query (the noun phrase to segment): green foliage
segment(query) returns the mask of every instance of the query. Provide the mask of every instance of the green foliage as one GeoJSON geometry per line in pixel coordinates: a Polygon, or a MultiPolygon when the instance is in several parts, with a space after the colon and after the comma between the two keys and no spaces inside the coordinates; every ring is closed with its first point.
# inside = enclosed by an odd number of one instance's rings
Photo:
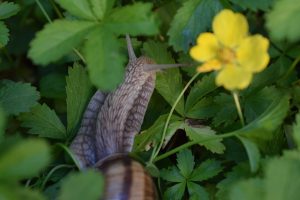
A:
{"type": "MultiPolygon", "coordinates": [[[[137,58],[145,55],[158,64],[185,63],[192,67],[185,67],[150,71],[156,75],[155,90],[150,100],[140,133],[136,135],[133,149],[130,155],[143,164],[152,176],[161,199],[215,199],[219,200],[252,199],[266,200],[277,199],[299,199],[300,135],[300,94],[299,79],[300,31],[297,21],[299,14],[299,3],[294,0],[204,0],[148,1],[85,0],[25,1],[17,0],[13,2],[4,1],[0,2],[0,69],[1,73],[0,92],[0,199],[18,200],[23,199],[43,200],[48,199],[99,199],[104,193],[104,177],[92,169],[76,172],[79,165],[69,146],[81,126],[82,116],[91,97],[97,89],[109,93],[122,83],[128,58],[125,37],[130,34],[137,58]],[[247,19],[251,34],[261,34],[269,40],[270,61],[266,69],[254,75],[249,87],[241,91],[237,91],[245,124],[241,123],[232,93],[215,84],[217,72],[197,73],[196,69],[201,64],[190,57],[189,51],[200,33],[212,31],[212,22],[215,15],[223,8],[242,13],[247,19]]],[[[126,102],[119,102],[126,111],[126,102]]],[[[221,58],[224,52],[218,52],[217,56],[221,58]]]]}
{"type": "Polygon", "coordinates": [[[75,132],[80,120],[83,113],[84,109],[87,104],[88,98],[90,97],[91,93],[92,86],[88,78],[88,76],[86,70],[81,66],[77,64],[76,64],[71,68],[69,68],[69,74],[67,78],[66,76],[66,86],[67,100],[66,98],[67,106],[67,127],[68,137],[71,138],[74,136],[75,132]]]}
{"type": "Polygon", "coordinates": [[[38,99],[40,98],[39,94],[40,93],[36,91],[36,88],[27,83],[15,82],[8,80],[2,80],[0,83],[0,103],[7,114],[17,115],[22,112],[28,112],[33,106],[37,104],[38,99]]]}
{"type": "Polygon", "coordinates": [[[292,42],[296,41],[300,39],[300,29],[298,25],[298,20],[297,20],[300,16],[300,3],[294,0],[281,0],[275,2],[274,7],[271,12],[268,13],[267,17],[267,21],[266,25],[270,32],[271,37],[277,40],[281,40],[286,39],[292,42]]]}
{"type": "Polygon", "coordinates": [[[194,43],[196,38],[199,33],[207,31],[210,27],[213,18],[215,14],[219,12],[222,8],[220,1],[216,0],[189,0],[184,2],[182,7],[178,10],[171,24],[171,26],[168,32],[169,38],[169,44],[173,46],[176,51],[182,50],[187,52],[189,45],[194,43]]]}
{"type": "Polygon", "coordinates": [[[45,104],[41,105],[39,104],[32,108],[30,112],[22,114],[19,119],[22,121],[22,127],[26,127],[31,129],[27,132],[29,133],[38,135],[41,137],[51,138],[56,139],[66,139],[67,136],[65,127],[64,126],[54,111],[52,110],[45,104]]]}
{"type": "Polygon", "coordinates": [[[96,200],[100,198],[103,193],[102,189],[104,184],[103,178],[99,173],[92,170],[90,170],[83,172],[69,175],[63,182],[61,192],[58,198],[60,200],[79,200],[83,199],[92,200],[96,200]]]}
{"type": "Polygon", "coordinates": [[[208,200],[208,193],[204,187],[196,183],[197,182],[204,181],[216,176],[221,172],[222,168],[219,162],[215,160],[207,160],[203,162],[195,168],[195,164],[194,157],[190,150],[183,150],[177,154],[177,167],[173,166],[168,169],[163,169],[161,172],[161,178],[167,181],[173,183],[177,183],[170,187],[165,191],[164,196],[165,199],[182,199],[184,194],[186,186],[189,193],[192,198],[199,199],[199,198],[208,200]]]}

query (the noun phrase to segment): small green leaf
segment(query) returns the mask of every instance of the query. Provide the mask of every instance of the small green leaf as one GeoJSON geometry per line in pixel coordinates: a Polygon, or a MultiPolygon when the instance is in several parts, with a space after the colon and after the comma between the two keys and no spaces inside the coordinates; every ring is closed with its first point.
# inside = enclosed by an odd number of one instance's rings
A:
{"type": "Polygon", "coordinates": [[[112,32],[119,34],[129,34],[133,36],[141,34],[147,35],[151,35],[156,34],[159,32],[158,28],[158,24],[156,23],[155,18],[151,11],[153,5],[149,3],[139,3],[141,2],[129,5],[114,9],[105,20],[106,26],[110,28],[112,32]]]}
{"type": "Polygon", "coordinates": [[[178,10],[171,24],[171,27],[168,32],[169,38],[169,44],[173,46],[176,51],[182,50],[186,52],[189,48],[191,43],[192,45],[196,41],[196,37],[202,32],[206,31],[211,27],[212,19],[222,8],[220,1],[216,0],[189,0],[184,2],[183,6],[178,10]]]}
{"type": "Polygon", "coordinates": [[[57,3],[71,14],[77,17],[90,20],[96,20],[96,18],[93,13],[91,9],[91,5],[90,5],[89,1],[85,0],[56,0],[57,3]]]}
{"type": "Polygon", "coordinates": [[[86,171],[70,175],[63,182],[60,194],[58,198],[60,200],[83,200],[81,199],[90,200],[98,200],[102,196],[104,187],[104,182],[103,178],[100,173],[92,170],[88,170],[86,171]]]}
{"type": "Polygon", "coordinates": [[[253,178],[251,179],[245,180],[238,182],[231,188],[230,193],[230,199],[233,200],[242,200],[240,199],[247,200],[254,200],[252,199],[259,200],[264,200],[264,183],[261,179],[257,178],[253,178]]]}
{"type": "Polygon", "coordinates": [[[3,154],[1,155],[0,160],[0,179],[11,180],[18,180],[32,177],[38,174],[40,170],[47,166],[50,160],[50,149],[48,145],[44,141],[35,139],[27,139],[22,142],[17,144],[13,146],[3,154]]]}
{"type": "Polygon", "coordinates": [[[168,188],[164,193],[164,199],[181,200],[184,194],[185,190],[186,184],[185,182],[180,182],[182,183],[179,183],[175,185],[168,188]]]}
{"type": "Polygon", "coordinates": [[[242,0],[229,0],[233,3],[243,8],[244,9],[249,9],[253,11],[263,10],[264,11],[268,11],[272,5],[274,0],[242,0]]]}
{"type": "Polygon", "coordinates": [[[195,84],[193,86],[190,91],[186,101],[185,108],[186,113],[189,113],[201,99],[208,94],[216,89],[217,87],[215,83],[215,76],[212,72],[210,75],[207,75],[205,76],[195,84]]]}
{"type": "Polygon", "coordinates": [[[193,170],[194,168],[195,163],[194,160],[194,156],[193,156],[191,151],[186,149],[185,149],[177,153],[177,166],[179,169],[182,175],[186,178],[188,178],[193,170]]]}
{"type": "Polygon", "coordinates": [[[194,200],[209,200],[209,195],[207,191],[206,191],[204,187],[200,186],[200,185],[193,182],[187,182],[187,185],[190,197],[192,197],[189,199],[194,200]]]}
{"type": "Polygon", "coordinates": [[[185,125],[184,127],[187,135],[192,141],[199,141],[199,145],[203,146],[207,149],[214,153],[218,153],[220,154],[224,152],[225,148],[225,146],[221,143],[222,139],[209,139],[215,137],[215,131],[214,131],[209,127],[198,128],[190,127],[189,125],[185,125]]]}
{"type": "Polygon", "coordinates": [[[8,18],[18,13],[20,9],[19,5],[12,2],[3,1],[5,2],[0,2],[0,20],[8,18]]]}
{"type": "Polygon", "coordinates": [[[281,0],[279,1],[275,1],[272,11],[267,14],[267,21],[266,25],[270,32],[271,37],[277,40],[281,40],[288,39],[291,43],[300,39],[300,28],[298,25],[298,20],[300,17],[300,4],[294,0],[281,0]]]}
{"type": "Polygon", "coordinates": [[[9,40],[9,31],[7,27],[4,23],[5,22],[0,21],[0,48],[4,47],[8,42],[9,40]]]}
{"type": "Polygon", "coordinates": [[[76,128],[79,124],[79,122],[90,97],[91,93],[92,86],[89,80],[89,78],[86,70],[81,66],[75,63],[72,69],[71,66],[68,70],[68,77],[67,75],[66,80],[67,86],[66,84],[67,102],[67,127],[69,138],[73,137],[76,131],[76,128]]]}
{"type": "Polygon", "coordinates": [[[293,126],[293,137],[296,144],[299,150],[300,148],[300,114],[299,112],[296,116],[296,118],[295,122],[293,126]]]}
{"type": "Polygon", "coordinates": [[[102,20],[106,14],[110,12],[113,7],[115,0],[90,0],[90,2],[92,6],[92,10],[96,17],[100,20],[102,20]]]}
{"type": "MultiPolygon", "coordinates": [[[[161,115],[150,128],[144,131],[140,134],[135,137],[134,151],[141,151],[148,150],[150,146],[154,146],[158,144],[158,142],[160,142],[168,114],[164,115],[161,115]]],[[[183,122],[181,118],[175,115],[173,115],[170,120],[170,122],[167,130],[165,139],[163,147],[171,138],[171,137],[175,134],[176,130],[181,128],[183,124],[183,122]]]]}
{"type": "Polygon", "coordinates": [[[39,94],[36,90],[36,88],[27,83],[15,82],[8,80],[4,80],[0,82],[0,103],[7,114],[10,114],[17,115],[22,112],[27,112],[35,105],[36,105],[39,98],[39,94]]]}
{"type": "Polygon", "coordinates": [[[66,139],[66,130],[64,126],[54,111],[52,110],[45,104],[41,105],[39,104],[32,108],[31,112],[25,113],[20,116],[20,120],[22,121],[22,126],[25,127],[30,128],[29,133],[38,135],[41,137],[51,138],[56,139],[66,139]]]}
{"type": "Polygon", "coordinates": [[[252,172],[256,172],[258,170],[260,161],[260,153],[258,148],[257,145],[248,139],[240,136],[237,137],[240,139],[244,146],[246,150],[247,154],[249,158],[250,166],[252,172]]]}
{"type": "Polygon", "coordinates": [[[49,63],[57,60],[68,53],[79,44],[80,44],[89,32],[96,24],[92,22],[84,21],[77,21],[57,20],[52,23],[47,24],[44,29],[37,33],[36,37],[31,43],[31,47],[29,51],[28,55],[35,63],[45,65],[49,63]]]}
{"type": "Polygon", "coordinates": [[[203,181],[211,178],[217,175],[222,171],[222,167],[220,162],[215,160],[208,159],[203,162],[195,169],[190,177],[189,181],[203,181]]]}
{"type": "Polygon", "coordinates": [[[124,73],[125,59],[126,61],[125,55],[121,52],[121,48],[120,44],[115,35],[103,27],[99,27],[94,31],[92,32],[87,41],[84,50],[88,66],[89,73],[92,83],[98,87],[101,91],[107,91],[115,89],[123,79],[124,73]]]}
{"type": "Polygon", "coordinates": [[[162,169],[160,174],[161,178],[167,181],[172,182],[177,182],[179,183],[184,181],[185,179],[179,171],[177,167],[173,166],[169,169],[162,169]]]}

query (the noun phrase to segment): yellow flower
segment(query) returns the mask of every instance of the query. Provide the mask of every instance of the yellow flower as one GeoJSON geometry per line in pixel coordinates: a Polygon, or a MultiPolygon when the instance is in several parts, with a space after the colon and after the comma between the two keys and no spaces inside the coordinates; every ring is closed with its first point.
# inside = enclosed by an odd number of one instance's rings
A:
{"type": "Polygon", "coordinates": [[[198,61],[204,63],[196,69],[200,72],[218,71],[216,79],[217,85],[222,86],[229,90],[237,90],[246,88],[252,80],[253,74],[261,71],[266,68],[270,58],[267,51],[269,44],[269,40],[258,34],[251,36],[248,35],[248,24],[246,18],[241,14],[232,12],[231,10],[225,9],[215,16],[213,23],[213,33],[208,33],[208,32],[200,34],[197,39],[197,45],[191,48],[190,53],[191,57],[198,61]]]}

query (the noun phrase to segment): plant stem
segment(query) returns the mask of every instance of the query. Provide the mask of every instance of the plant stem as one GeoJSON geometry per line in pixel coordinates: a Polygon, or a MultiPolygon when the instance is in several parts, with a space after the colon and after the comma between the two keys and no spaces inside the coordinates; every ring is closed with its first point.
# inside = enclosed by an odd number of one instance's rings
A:
{"type": "Polygon", "coordinates": [[[287,78],[294,69],[296,66],[300,61],[300,55],[297,57],[296,58],[290,66],[288,70],[284,76],[282,78],[283,80],[287,78]]]}
{"type": "Polygon", "coordinates": [[[200,73],[196,73],[189,81],[181,92],[172,106],[172,107],[167,118],[164,128],[160,143],[157,149],[156,147],[153,151],[149,162],[152,163],[152,162],[155,158],[159,154],[160,150],[162,147],[165,137],[169,124],[171,117],[177,105],[187,89],[193,81],[197,78],[200,73]]]}
{"type": "Polygon", "coordinates": [[[197,141],[191,141],[184,144],[169,151],[161,155],[156,157],[153,161],[153,163],[154,163],[165,158],[169,157],[169,156],[174,154],[182,150],[199,143],[203,143],[202,144],[206,142],[212,141],[217,139],[221,139],[234,136],[236,135],[236,134],[235,130],[234,132],[227,133],[204,139],[197,141]]]}
{"type": "Polygon", "coordinates": [[[79,170],[81,170],[80,164],[74,155],[69,149],[68,147],[61,143],[57,143],[56,145],[60,147],[67,153],[74,163],[79,170]]]}
{"type": "Polygon", "coordinates": [[[240,104],[238,93],[239,92],[233,91],[232,93],[234,100],[237,110],[242,126],[246,126],[245,125],[244,119],[242,111],[240,104]]]}
{"type": "MultiPolygon", "coordinates": [[[[48,14],[47,13],[43,6],[40,2],[39,0],[35,0],[35,1],[41,10],[43,14],[49,23],[52,23],[52,21],[48,14]]],[[[77,56],[81,59],[84,64],[86,64],[86,61],[82,54],[75,48],[73,48],[73,50],[77,56]]],[[[56,6],[53,3],[52,1],[52,6],[56,6]]],[[[59,17],[63,15],[60,14],[59,16],[59,17]]],[[[60,13],[59,10],[57,10],[59,13],[60,13]]],[[[54,8],[56,11],[55,7],[54,8]]]]}

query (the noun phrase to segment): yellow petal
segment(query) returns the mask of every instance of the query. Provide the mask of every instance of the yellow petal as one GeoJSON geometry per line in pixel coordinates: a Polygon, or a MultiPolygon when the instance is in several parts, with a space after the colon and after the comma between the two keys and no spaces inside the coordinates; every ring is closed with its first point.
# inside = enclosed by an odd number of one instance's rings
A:
{"type": "Polygon", "coordinates": [[[202,65],[197,68],[197,71],[200,72],[209,72],[214,70],[218,70],[221,69],[221,64],[219,60],[215,59],[211,60],[206,62],[202,65]]]}
{"type": "Polygon", "coordinates": [[[231,10],[225,9],[216,15],[213,21],[213,32],[214,32],[216,36],[222,44],[228,47],[234,48],[235,47],[247,36],[248,32],[248,24],[246,18],[241,14],[232,12],[231,10]]]}
{"type": "Polygon", "coordinates": [[[216,84],[220,86],[222,86],[228,90],[232,90],[230,91],[236,90],[240,90],[246,88],[250,83],[252,79],[252,73],[244,70],[242,68],[232,65],[226,65],[218,74],[216,78],[216,84]]]}
{"type": "Polygon", "coordinates": [[[237,50],[237,59],[241,67],[251,72],[258,72],[262,71],[266,67],[269,62],[270,57],[269,59],[268,51],[269,43],[268,39],[265,38],[260,35],[253,35],[255,36],[248,37],[243,40],[237,50]]]}
{"type": "Polygon", "coordinates": [[[191,48],[190,53],[191,57],[196,60],[202,62],[204,62],[213,58],[216,57],[217,52],[219,48],[219,46],[218,41],[214,34],[210,33],[203,33],[199,35],[197,39],[197,45],[191,48]]]}

